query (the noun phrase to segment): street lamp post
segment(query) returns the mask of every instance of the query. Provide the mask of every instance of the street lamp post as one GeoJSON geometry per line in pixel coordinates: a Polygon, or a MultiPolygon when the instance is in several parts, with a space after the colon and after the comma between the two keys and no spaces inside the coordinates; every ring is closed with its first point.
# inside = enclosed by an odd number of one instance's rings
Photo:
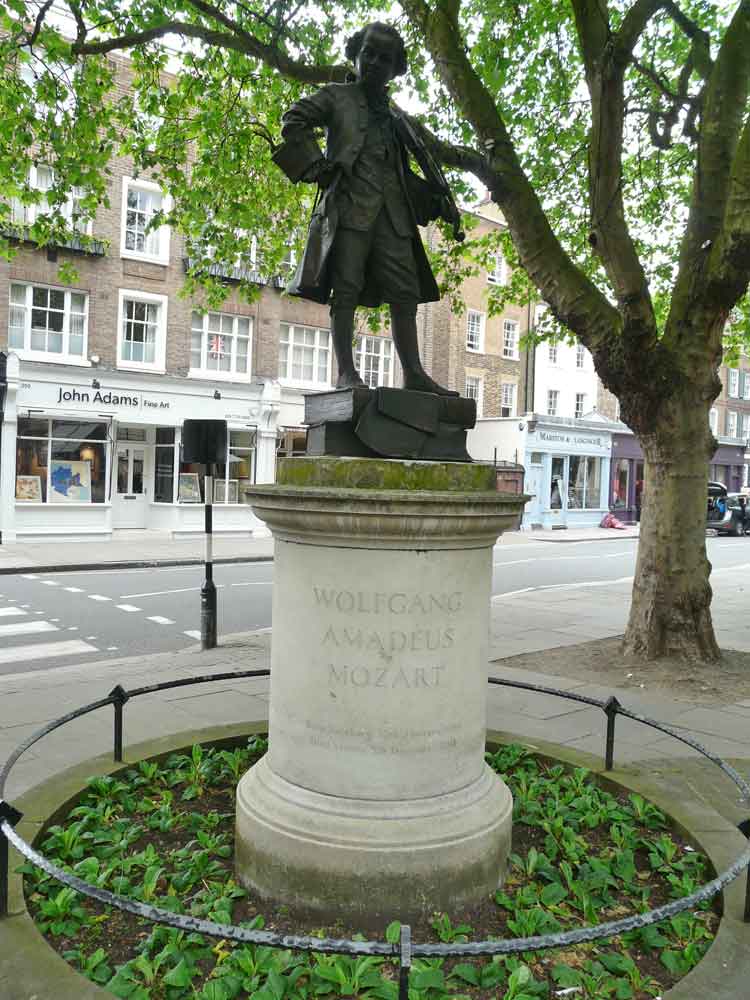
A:
{"type": "Polygon", "coordinates": [[[213,578],[212,524],[213,492],[213,470],[213,463],[207,463],[204,479],[205,505],[205,576],[201,591],[201,646],[203,650],[216,648],[217,643],[217,593],[213,578]]]}

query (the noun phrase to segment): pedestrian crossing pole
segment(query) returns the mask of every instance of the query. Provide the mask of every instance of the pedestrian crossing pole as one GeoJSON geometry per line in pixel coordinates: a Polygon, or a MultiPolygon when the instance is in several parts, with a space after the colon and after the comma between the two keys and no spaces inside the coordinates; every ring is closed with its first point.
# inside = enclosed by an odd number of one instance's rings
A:
{"type": "Polygon", "coordinates": [[[201,590],[201,646],[203,650],[216,648],[217,643],[217,593],[213,578],[213,567],[212,534],[213,520],[212,516],[213,498],[213,474],[213,464],[206,464],[206,473],[204,477],[205,508],[205,577],[201,590]]]}

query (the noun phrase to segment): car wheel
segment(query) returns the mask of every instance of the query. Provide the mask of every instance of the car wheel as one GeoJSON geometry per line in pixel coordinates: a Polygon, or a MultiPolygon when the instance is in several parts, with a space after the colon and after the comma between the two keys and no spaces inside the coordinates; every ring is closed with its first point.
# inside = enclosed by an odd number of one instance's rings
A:
{"type": "Polygon", "coordinates": [[[733,522],[729,533],[734,537],[740,537],[744,534],[743,525],[738,522],[733,522]]]}

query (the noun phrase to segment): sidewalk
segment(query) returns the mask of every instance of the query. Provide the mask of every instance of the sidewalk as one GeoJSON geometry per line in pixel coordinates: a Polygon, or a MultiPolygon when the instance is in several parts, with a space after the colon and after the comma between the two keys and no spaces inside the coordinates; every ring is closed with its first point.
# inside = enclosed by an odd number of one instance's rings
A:
{"type": "MultiPolygon", "coordinates": [[[[488,674],[604,698],[614,694],[624,706],[676,728],[737,765],[745,776],[750,768],[750,700],[733,698],[729,691],[723,704],[701,702],[699,693],[674,698],[649,689],[646,667],[643,687],[629,688],[623,674],[622,689],[601,686],[594,675],[587,680],[545,674],[545,651],[622,633],[628,609],[630,585],[622,582],[605,588],[586,586],[497,598],[493,601],[488,674]],[[538,651],[535,670],[521,670],[505,665],[502,658],[538,651]]],[[[270,631],[222,637],[218,649],[205,652],[196,647],[186,651],[37,670],[0,677],[0,761],[35,730],[64,713],[108,694],[117,683],[127,689],[159,681],[270,667],[270,631]]],[[[268,679],[211,682],[133,699],[125,707],[125,747],[144,739],[217,725],[255,721],[267,718],[268,679]]],[[[488,727],[532,742],[547,741],[602,757],[606,719],[600,709],[542,694],[492,686],[488,696],[488,727]]],[[[740,802],[737,790],[714,766],[703,763],[692,749],[658,732],[621,718],[617,723],[616,764],[633,765],[651,773],[668,774],[671,769],[694,771],[696,794],[711,800],[735,824],[750,816],[750,804],[740,802]]],[[[72,764],[112,749],[112,711],[108,707],[75,721],[44,738],[20,759],[11,774],[6,794],[10,802],[29,787],[72,764]]],[[[721,646],[750,651],[750,631],[739,586],[744,570],[726,571],[725,599],[716,610],[715,623],[721,646]]]]}
{"type": "MultiPolygon", "coordinates": [[[[72,541],[51,541],[17,542],[0,545],[0,575],[29,571],[52,573],[69,569],[88,570],[151,566],[199,564],[204,560],[204,536],[199,534],[189,538],[174,538],[170,533],[153,531],[119,531],[114,533],[112,539],[92,542],[72,541]]],[[[638,538],[638,526],[631,526],[622,531],[596,528],[571,530],[508,532],[502,536],[501,546],[541,542],[560,543],[638,538]]],[[[273,558],[273,539],[239,535],[218,535],[213,536],[214,563],[237,563],[269,560],[273,558]]]]}

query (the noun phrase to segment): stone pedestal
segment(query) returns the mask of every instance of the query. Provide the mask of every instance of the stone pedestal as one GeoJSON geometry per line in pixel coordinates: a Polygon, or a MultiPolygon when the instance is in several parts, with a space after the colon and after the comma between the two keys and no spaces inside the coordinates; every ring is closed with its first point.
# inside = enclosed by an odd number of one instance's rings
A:
{"type": "Polygon", "coordinates": [[[452,910],[492,892],[502,880],[510,845],[512,802],[508,789],[484,763],[488,627],[493,545],[501,531],[513,524],[526,498],[494,493],[494,468],[371,460],[300,458],[282,462],[281,479],[318,484],[257,487],[246,492],[257,516],[266,521],[276,540],[268,755],[242,778],[237,792],[237,870],[240,881],[265,897],[330,917],[346,917],[366,927],[441,909],[452,910]],[[398,481],[406,490],[372,488],[398,481]]]}

